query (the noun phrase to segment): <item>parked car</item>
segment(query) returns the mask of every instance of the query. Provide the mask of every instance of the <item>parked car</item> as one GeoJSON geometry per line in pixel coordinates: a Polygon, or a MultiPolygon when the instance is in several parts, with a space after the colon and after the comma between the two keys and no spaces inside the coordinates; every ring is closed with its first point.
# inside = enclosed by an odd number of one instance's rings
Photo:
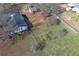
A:
{"type": "Polygon", "coordinates": [[[68,4],[68,8],[67,6],[66,11],[70,11],[74,12],[79,13],[79,4],[68,4]]]}

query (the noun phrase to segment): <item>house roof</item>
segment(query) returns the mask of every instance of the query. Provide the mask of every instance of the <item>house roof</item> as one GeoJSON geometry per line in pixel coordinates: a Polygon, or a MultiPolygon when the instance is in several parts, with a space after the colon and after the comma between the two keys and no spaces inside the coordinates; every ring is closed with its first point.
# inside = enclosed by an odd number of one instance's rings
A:
{"type": "Polygon", "coordinates": [[[28,29],[28,25],[27,24],[24,20],[24,18],[20,13],[16,12],[16,13],[11,14],[8,20],[7,19],[8,23],[7,21],[8,32],[12,34],[23,31],[28,29]]]}
{"type": "Polygon", "coordinates": [[[14,21],[15,21],[18,26],[27,26],[26,22],[24,21],[24,17],[21,17],[23,16],[19,13],[13,13],[10,18],[14,21]]]}

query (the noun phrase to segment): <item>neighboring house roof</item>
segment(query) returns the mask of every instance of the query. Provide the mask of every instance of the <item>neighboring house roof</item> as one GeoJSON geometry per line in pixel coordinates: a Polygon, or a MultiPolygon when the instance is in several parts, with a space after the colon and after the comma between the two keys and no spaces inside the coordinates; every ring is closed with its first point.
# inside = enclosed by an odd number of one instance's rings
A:
{"type": "Polygon", "coordinates": [[[11,14],[8,20],[7,21],[7,25],[9,33],[12,34],[19,32],[24,31],[28,29],[28,25],[27,24],[24,20],[24,18],[20,13],[16,12],[16,13],[11,14]]]}

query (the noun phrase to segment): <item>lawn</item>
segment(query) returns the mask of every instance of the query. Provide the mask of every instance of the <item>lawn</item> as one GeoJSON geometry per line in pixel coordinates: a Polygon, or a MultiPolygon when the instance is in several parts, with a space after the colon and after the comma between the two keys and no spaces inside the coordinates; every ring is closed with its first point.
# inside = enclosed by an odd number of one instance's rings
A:
{"type": "Polygon", "coordinates": [[[69,11],[67,12],[65,12],[61,14],[61,17],[66,21],[74,28],[78,31],[79,31],[79,25],[78,27],[79,23],[79,14],[69,11]]]}
{"type": "MultiPolygon", "coordinates": [[[[71,30],[64,26],[65,25],[61,23],[58,25],[51,25],[47,23],[45,24],[44,24],[38,28],[35,27],[34,26],[28,34],[27,32],[22,35],[18,36],[17,34],[16,39],[17,40],[14,44],[7,48],[3,50],[0,50],[0,55],[22,55],[20,56],[25,55],[23,56],[29,55],[38,56],[36,55],[45,56],[49,56],[53,55],[51,56],[57,55],[55,56],[59,55],[57,56],[62,55],[79,55],[79,38],[78,34],[73,33],[71,30]],[[60,30],[64,28],[67,29],[68,33],[65,35],[61,37],[60,34],[60,30]],[[41,42],[45,43],[45,46],[41,45],[44,47],[41,49],[35,50],[35,49],[39,42],[40,43],[41,42]]],[[[79,16],[76,16],[75,13],[69,12],[68,11],[67,17],[73,21],[73,20],[76,21],[79,19],[79,16]]],[[[26,13],[30,18],[33,14],[26,13]]],[[[23,9],[24,13],[26,12],[24,11],[23,9]]]]}
{"type": "MultiPolygon", "coordinates": [[[[37,34],[34,34],[38,37],[39,36],[42,40],[42,38],[40,36],[41,35],[45,38],[46,46],[42,51],[39,50],[35,53],[32,55],[79,55],[79,51],[78,53],[79,47],[79,36],[78,38],[77,34],[72,33],[69,29],[68,32],[69,30],[68,34],[61,38],[59,32],[60,29],[67,28],[62,24],[58,25],[55,25],[47,27],[49,26],[45,27],[42,28],[44,29],[40,31],[42,32],[38,31],[37,32],[37,34]],[[48,32],[51,31],[50,35],[52,39],[50,40],[45,37],[46,35],[44,34],[48,32]],[[39,35],[38,32],[42,34],[39,35]],[[38,36],[37,36],[37,35],[38,35],[38,36]]],[[[40,40],[39,39],[39,41],[40,41],[40,40]]]]}
{"type": "Polygon", "coordinates": [[[39,55],[43,56],[46,55],[44,56],[48,55],[46,56],[53,55],[79,55],[79,36],[71,31],[71,30],[64,26],[65,25],[61,23],[58,25],[54,24],[56,25],[51,25],[47,23],[46,23],[41,26],[37,28],[35,27],[33,27],[29,33],[26,33],[21,36],[16,36],[17,42],[10,47],[2,51],[0,51],[0,55],[33,55],[34,56],[39,55]],[[45,46],[43,46],[44,48],[43,47],[40,51],[40,49],[36,50],[35,49],[39,42],[40,43],[41,42],[45,43],[45,46]],[[60,34],[60,30],[64,28],[67,29],[68,33],[65,35],[61,37],[60,34]]]}
{"type": "Polygon", "coordinates": [[[27,34],[25,34],[22,36],[19,37],[19,39],[17,35],[18,40],[17,38],[18,41],[13,45],[7,49],[2,51],[0,51],[0,55],[34,55],[32,56],[36,55],[34,56],[39,55],[43,56],[46,55],[44,56],[49,55],[47,56],[52,55],[79,55],[79,36],[71,31],[72,30],[67,29],[62,23],[58,25],[47,25],[49,24],[44,25],[39,28],[32,28],[31,32],[27,34]],[[37,50],[34,52],[33,50],[39,42],[41,42],[45,43],[45,47],[41,50],[37,50]],[[61,37],[60,36],[59,32],[61,31],[58,31],[64,28],[65,28],[69,31],[68,32],[65,36],[61,37]],[[49,33],[50,37],[50,38],[51,39],[47,38],[46,34],[49,33]]]}
{"type": "Polygon", "coordinates": [[[79,19],[79,15],[76,13],[70,11],[68,12],[63,13],[66,15],[64,16],[67,16],[70,20],[74,21],[78,21],[79,19]]]}

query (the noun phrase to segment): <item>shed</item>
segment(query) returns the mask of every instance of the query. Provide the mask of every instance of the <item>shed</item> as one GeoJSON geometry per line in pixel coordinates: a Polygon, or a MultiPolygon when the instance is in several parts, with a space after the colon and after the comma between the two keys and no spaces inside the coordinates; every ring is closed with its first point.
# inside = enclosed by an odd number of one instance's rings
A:
{"type": "Polygon", "coordinates": [[[24,19],[24,17],[18,12],[11,14],[10,16],[6,21],[6,25],[7,31],[9,34],[13,34],[18,33],[23,31],[28,30],[28,26],[24,19]]]}

